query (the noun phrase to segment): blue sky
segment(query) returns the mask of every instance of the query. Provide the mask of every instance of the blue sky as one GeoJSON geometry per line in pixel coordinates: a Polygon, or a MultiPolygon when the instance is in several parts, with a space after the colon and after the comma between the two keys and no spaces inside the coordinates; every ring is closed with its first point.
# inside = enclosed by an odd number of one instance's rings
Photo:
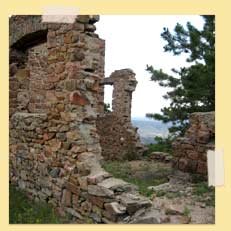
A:
{"type": "MultiPolygon", "coordinates": [[[[195,26],[200,29],[203,27],[203,19],[197,15],[102,15],[99,22],[96,25],[99,36],[106,40],[105,65],[105,74],[107,78],[114,70],[126,68],[131,68],[136,74],[136,78],[138,82],[136,90],[133,94],[132,107],[132,117],[145,117],[145,113],[158,113],[163,106],[167,106],[169,102],[162,98],[162,97],[168,89],[162,87],[150,80],[150,74],[145,69],[147,64],[152,65],[157,69],[161,68],[167,73],[172,74],[171,69],[190,65],[184,61],[186,56],[174,56],[170,53],[164,52],[163,47],[166,43],[160,36],[164,27],[168,27],[172,32],[177,22],[185,26],[188,20],[195,26]]],[[[105,102],[111,102],[112,89],[109,85],[105,90],[105,102]]]]}

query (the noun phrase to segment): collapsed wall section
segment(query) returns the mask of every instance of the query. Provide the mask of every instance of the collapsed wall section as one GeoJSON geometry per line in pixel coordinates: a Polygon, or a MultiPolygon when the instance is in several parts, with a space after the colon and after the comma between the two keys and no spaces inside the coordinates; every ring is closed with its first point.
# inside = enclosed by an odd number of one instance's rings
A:
{"type": "Polygon", "coordinates": [[[189,127],[185,134],[185,136],[177,138],[173,145],[173,153],[174,155],[173,166],[183,171],[201,174],[206,176],[207,172],[207,150],[214,150],[215,146],[215,112],[197,112],[191,114],[189,121],[189,127]]]}
{"type": "Polygon", "coordinates": [[[142,154],[143,150],[143,146],[140,142],[136,129],[132,127],[128,128],[125,127],[123,122],[120,117],[115,116],[114,114],[109,112],[104,116],[99,117],[97,120],[97,128],[100,138],[100,142],[102,150],[102,155],[105,160],[132,160],[140,158],[142,154]]]}

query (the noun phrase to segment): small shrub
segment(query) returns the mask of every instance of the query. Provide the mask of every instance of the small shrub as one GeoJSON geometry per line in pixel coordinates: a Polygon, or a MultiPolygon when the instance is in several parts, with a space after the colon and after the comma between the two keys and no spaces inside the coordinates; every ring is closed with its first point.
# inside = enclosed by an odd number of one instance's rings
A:
{"type": "Polygon", "coordinates": [[[111,108],[110,110],[111,106],[110,103],[104,103],[104,112],[106,113],[111,112],[111,108]]]}
{"type": "Polygon", "coordinates": [[[198,182],[194,188],[194,191],[193,191],[195,195],[201,196],[206,193],[208,193],[214,191],[214,187],[209,187],[207,183],[208,182],[200,182],[199,184],[198,182]]]}
{"type": "Polygon", "coordinates": [[[207,184],[207,182],[201,182],[196,184],[193,191],[194,195],[198,196],[200,198],[199,201],[203,202],[207,205],[205,206],[215,206],[215,188],[212,186],[209,187],[207,184]],[[206,195],[206,197],[203,196],[206,195]]]}
{"type": "Polygon", "coordinates": [[[214,189],[214,193],[211,194],[209,200],[208,198],[205,202],[206,206],[211,206],[215,207],[215,191],[214,189]]]}
{"type": "Polygon", "coordinates": [[[160,190],[156,192],[156,196],[159,197],[165,196],[166,194],[166,192],[162,190],[160,190]]]}
{"type": "Polygon", "coordinates": [[[190,213],[191,212],[189,208],[185,206],[184,208],[183,215],[189,217],[190,213]]]}
{"type": "Polygon", "coordinates": [[[168,138],[159,137],[161,136],[156,136],[154,139],[156,143],[152,144],[148,144],[147,146],[148,150],[146,151],[144,155],[147,156],[153,152],[166,152],[172,154],[172,143],[174,139],[170,136],[166,137],[168,138]]]}
{"type": "Polygon", "coordinates": [[[166,195],[167,198],[170,199],[178,197],[181,197],[182,195],[182,193],[180,192],[167,192],[166,195]]]}

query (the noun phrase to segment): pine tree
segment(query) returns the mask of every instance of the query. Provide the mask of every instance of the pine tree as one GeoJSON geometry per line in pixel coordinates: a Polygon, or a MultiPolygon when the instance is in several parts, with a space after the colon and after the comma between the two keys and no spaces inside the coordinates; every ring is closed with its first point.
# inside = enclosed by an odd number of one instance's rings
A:
{"type": "Polygon", "coordinates": [[[171,91],[167,92],[163,97],[170,100],[170,105],[161,109],[162,114],[148,114],[145,116],[163,121],[164,123],[171,122],[173,126],[169,128],[169,132],[174,135],[182,135],[184,132],[187,126],[189,114],[196,112],[215,111],[215,15],[209,15],[205,16],[202,16],[204,20],[204,25],[202,30],[199,30],[193,26],[190,22],[188,22],[185,29],[179,22],[175,27],[174,32],[171,34],[168,28],[164,28],[161,36],[167,43],[164,47],[164,51],[173,53],[173,55],[180,55],[184,53],[188,54],[186,61],[190,63],[190,67],[181,67],[180,70],[172,69],[174,76],[164,73],[162,69],[157,70],[152,66],[147,65],[147,70],[151,75],[151,80],[158,82],[159,85],[163,87],[170,87],[171,91]]]}

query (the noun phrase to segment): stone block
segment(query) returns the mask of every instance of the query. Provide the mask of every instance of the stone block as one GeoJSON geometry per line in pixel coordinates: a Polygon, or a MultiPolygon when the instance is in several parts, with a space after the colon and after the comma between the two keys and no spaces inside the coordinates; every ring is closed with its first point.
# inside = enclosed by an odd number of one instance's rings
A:
{"type": "Polygon", "coordinates": [[[70,207],[71,205],[72,200],[71,199],[71,192],[69,190],[65,189],[64,189],[62,193],[62,200],[61,201],[62,205],[70,207]]]}
{"type": "Polygon", "coordinates": [[[113,191],[110,190],[104,187],[96,185],[88,185],[88,193],[91,195],[95,196],[108,197],[110,198],[114,196],[114,195],[113,191]]]}
{"type": "Polygon", "coordinates": [[[71,93],[69,98],[71,103],[77,105],[81,106],[85,106],[85,105],[89,104],[89,103],[88,99],[77,91],[75,91],[71,93]]]}
{"type": "Polygon", "coordinates": [[[179,161],[178,166],[180,170],[185,171],[187,170],[188,164],[188,160],[184,158],[183,158],[179,159],[179,161]]]}
{"type": "Polygon", "coordinates": [[[84,175],[83,177],[79,177],[78,179],[80,187],[80,189],[88,191],[86,190],[88,190],[88,186],[87,179],[84,175]]]}
{"type": "Polygon", "coordinates": [[[118,216],[123,214],[126,213],[126,207],[122,205],[117,202],[113,202],[109,203],[105,203],[104,206],[106,210],[107,211],[113,216],[118,216]]]}
{"type": "Polygon", "coordinates": [[[88,15],[78,15],[77,19],[76,20],[76,21],[84,24],[89,23],[90,19],[90,16],[88,15]]]}
{"type": "Polygon", "coordinates": [[[67,139],[73,141],[78,140],[82,137],[78,134],[80,133],[76,130],[73,130],[66,133],[66,135],[67,139]]]}
{"type": "Polygon", "coordinates": [[[101,223],[101,216],[100,216],[96,213],[93,212],[89,214],[89,217],[93,219],[96,223],[101,223]]]}
{"type": "Polygon", "coordinates": [[[110,174],[104,171],[102,171],[93,175],[89,175],[87,178],[89,184],[91,184],[95,185],[102,182],[105,178],[107,178],[111,176],[110,174]]]}
{"type": "Polygon", "coordinates": [[[62,142],[56,139],[53,139],[49,141],[49,144],[51,148],[51,151],[54,152],[58,151],[61,147],[62,146],[62,142]]]}
{"type": "Polygon", "coordinates": [[[20,80],[20,82],[25,80],[29,78],[30,74],[30,73],[29,69],[18,69],[16,73],[16,77],[19,82],[20,80]]]}
{"type": "Polygon", "coordinates": [[[65,185],[66,189],[73,193],[74,194],[75,194],[79,195],[80,191],[80,189],[79,185],[76,185],[70,182],[66,182],[65,185]]]}
{"type": "Polygon", "coordinates": [[[130,215],[135,213],[138,210],[142,208],[147,208],[151,206],[152,205],[151,201],[144,197],[140,195],[137,195],[128,193],[124,193],[117,197],[121,204],[125,206],[127,210],[130,215]]]}
{"type": "Polygon", "coordinates": [[[192,150],[188,150],[187,152],[187,156],[191,159],[193,160],[197,160],[199,155],[198,156],[198,152],[194,150],[190,151],[192,150]]]}
{"type": "Polygon", "coordinates": [[[79,61],[79,62],[84,60],[85,56],[84,52],[79,48],[76,48],[75,51],[70,54],[70,61],[72,62],[79,61]]]}
{"type": "Polygon", "coordinates": [[[198,161],[197,172],[198,173],[203,174],[207,174],[207,163],[203,161],[198,161]]]}
{"type": "Polygon", "coordinates": [[[88,198],[93,205],[95,205],[100,208],[103,208],[104,206],[105,200],[106,202],[105,198],[102,197],[89,195],[89,198],[88,198]]]}
{"type": "Polygon", "coordinates": [[[75,217],[82,220],[83,218],[83,216],[75,210],[72,208],[65,208],[65,211],[75,217]]]}
{"type": "Polygon", "coordinates": [[[128,183],[120,179],[114,178],[108,178],[102,181],[103,182],[98,183],[98,185],[112,190],[115,191],[132,191],[137,190],[137,187],[134,185],[128,183]]]}
{"type": "Polygon", "coordinates": [[[157,224],[166,223],[165,221],[167,220],[165,215],[160,212],[159,210],[153,209],[149,211],[140,216],[135,215],[137,216],[132,217],[131,221],[128,223],[133,224],[157,224]]]}
{"type": "Polygon", "coordinates": [[[57,178],[59,176],[60,170],[59,168],[55,167],[54,169],[53,167],[49,174],[54,178],[57,178]]]}

